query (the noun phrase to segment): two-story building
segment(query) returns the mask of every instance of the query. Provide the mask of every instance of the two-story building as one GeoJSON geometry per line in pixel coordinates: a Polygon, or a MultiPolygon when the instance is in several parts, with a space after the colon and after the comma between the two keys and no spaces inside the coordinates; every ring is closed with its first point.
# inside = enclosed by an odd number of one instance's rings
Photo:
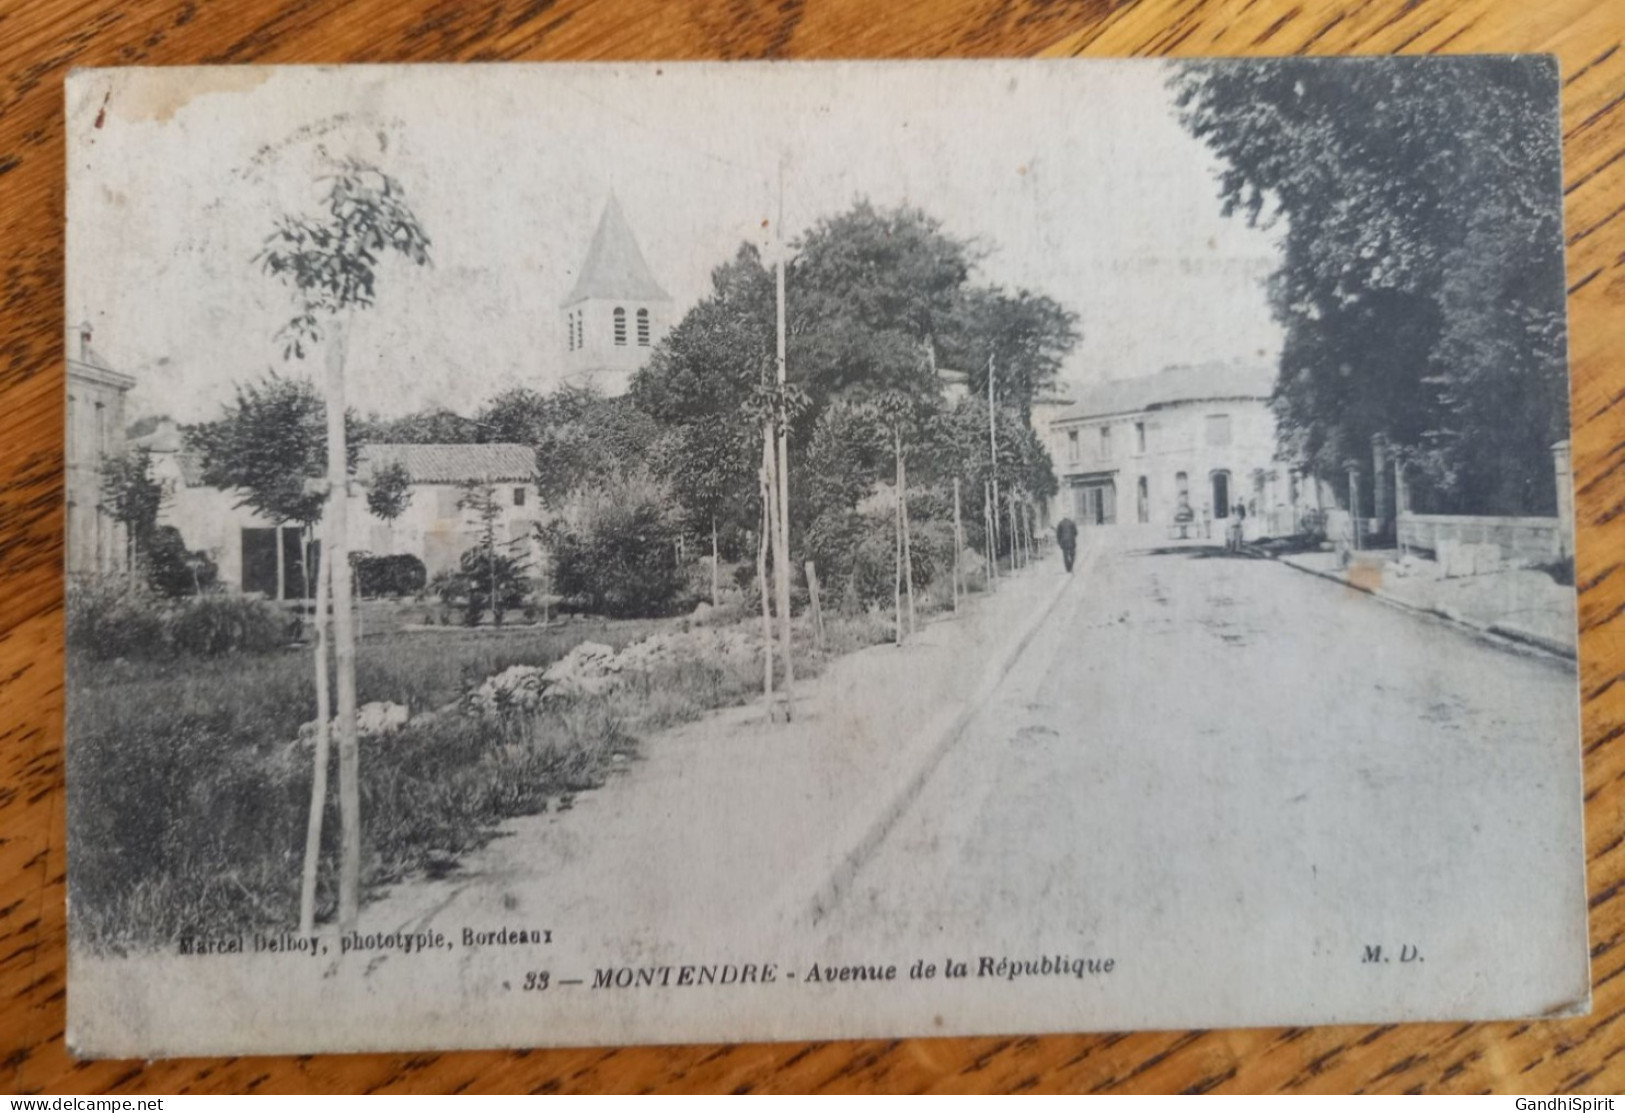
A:
{"type": "Polygon", "coordinates": [[[1272,516],[1284,516],[1293,499],[1289,476],[1276,461],[1276,426],[1268,404],[1275,373],[1268,365],[1206,364],[1172,367],[1151,375],[1100,382],[1078,391],[1077,401],[1049,418],[1048,439],[1060,489],[1050,520],[1071,516],[1081,528],[1136,527],[1143,536],[1208,536],[1244,507],[1250,536],[1268,531],[1272,516]]]}
{"type": "Polygon", "coordinates": [[[106,512],[102,502],[103,460],[124,454],[125,400],[136,379],[112,368],[91,348],[92,328],[87,322],[68,343],[65,460],[66,526],[66,569],[70,575],[91,574],[121,570],[127,563],[125,528],[106,512]]]}

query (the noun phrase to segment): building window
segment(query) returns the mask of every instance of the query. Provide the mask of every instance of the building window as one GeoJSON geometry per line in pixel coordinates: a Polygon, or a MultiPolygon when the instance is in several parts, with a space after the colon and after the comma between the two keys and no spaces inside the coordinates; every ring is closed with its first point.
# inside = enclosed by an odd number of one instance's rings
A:
{"type": "Polygon", "coordinates": [[[639,309],[636,314],[637,342],[639,346],[649,346],[651,338],[650,331],[650,317],[648,309],[639,309]]]}
{"type": "Polygon", "coordinates": [[[576,350],[577,345],[576,340],[576,316],[573,312],[567,315],[567,346],[568,350],[572,351],[576,350]]]}
{"type": "Polygon", "coordinates": [[[1103,460],[1109,460],[1112,456],[1111,427],[1108,425],[1099,427],[1099,458],[1103,460]]]}
{"type": "Polygon", "coordinates": [[[1143,455],[1146,451],[1146,426],[1144,422],[1135,422],[1136,454],[1143,455]]]}
{"type": "Polygon", "coordinates": [[[521,507],[525,506],[526,489],[523,486],[513,488],[512,494],[514,507],[521,507]]]}
{"type": "Polygon", "coordinates": [[[1068,458],[1070,462],[1077,462],[1079,459],[1079,450],[1080,446],[1079,433],[1076,429],[1068,432],[1068,458]]]}
{"type": "Polygon", "coordinates": [[[1207,446],[1221,447],[1231,445],[1231,431],[1230,416],[1226,414],[1211,414],[1206,419],[1206,442],[1207,446]]]}
{"type": "Polygon", "coordinates": [[[1176,485],[1176,495],[1178,500],[1182,503],[1187,502],[1189,494],[1188,474],[1183,471],[1176,473],[1175,477],[1176,485]]]}
{"type": "Polygon", "coordinates": [[[613,314],[613,329],[614,343],[618,346],[625,346],[627,342],[627,333],[626,310],[621,307],[616,307],[613,314]]]}

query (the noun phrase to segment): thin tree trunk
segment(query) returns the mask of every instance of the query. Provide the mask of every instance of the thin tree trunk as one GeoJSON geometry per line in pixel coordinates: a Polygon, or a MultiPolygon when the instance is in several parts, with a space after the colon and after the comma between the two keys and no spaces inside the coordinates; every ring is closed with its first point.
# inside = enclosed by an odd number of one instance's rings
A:
{"type": "Polygon", "coordinates": [[[284,602],[286,598],[286,573],[283,537],[284,526],[280,522],[274,530],[275,544],[276,576],[276,598],[279,603],[284,602]]]}
{"type": "Polygon", "coordinates": [[[327,390],[326,407],[329,491],[327,501],[329,527],[322,558],[328,568],[333,597],[333,627],[336,673],[341,841],[339,900],[339,923],[341,931],[354,931],[359,915],[361,847],[359,760],[356,714],[355,644],[348,552],[347,521],[347,468],[344,367],[344,321],[333,320],[327,347],[327,390]]]}
{"type": "Polygon", "coordinates": [[[956,476],[953,481],[954,511],[954,539],[955,543],[953,573],[953,600],[955,614],[960,611],[960,597],[963,584],[961,558],[963,547],[963,538],[961,514],[960,481],[956,476]]]}
{"type": "Polygon", "coordinates": [[[329,650],[326,633],[329,587],[328,564],[324,561],[318,574],[316,594],[314,665],[316,690],[316,730],[312,788],[301,887],[300,910],[300,934],[310,936],[314,929],[315,902],[330,760],[330,736],[331,704],[329,689],[329,650]]]}
{"type": "Polygon", "coordinates": [[[769,482],[765,466],[761,472],[759,483],[761,506],[757,552],[757,567],[758,585],[762,609],[764,676],[764,698],[770,717],[774,714],[773,699],[773,661],[775,652],[766,558],[772,511],[769,482]]]}
{"type": "Polygon", "coordinates": [[[894,630],[895,644],[900,647],[903,643],[902,601],[903,557],[903,528],[902,471],[900,435],[894,428],[895,480],[894,530],[895,561],[894,566],[894,630]]]}
{"type": "Polygon", "coordinates": [[[712,559],[711,582],[712,605],[714,609],[720,607],[720,564],[717,521],[715,513],[711,518],[712,559]]]}
{"type": "Polygon", "coordinates": [[[1011,499],[1011,505],[1009,505],[1009,518],[1011,518],[1011,569],[1016,569],[1020,556],[1020,543],[1017,543],[1016,534],[1016,499],[1011,499]]]}
{"type": "MultiPolygon", "coordinates": [[[[777,419],[777,449],[774,463],[777,481],[777,545],[775,549],[775,570],[784,664],[785,717],[788,722],[793,713],[793,639],[790,591],[788,452],[788,415],[780,414],[777,419]]],[[[777,240],[775,275],[776,325],[775,369],[777,386],[782,398],[787,383],[787,342],[785,274],[785,250],[783,236],[784,163],[781,156],[779,167],[779,193],[778,220],[774,229],[777,240]]]]}
{"type": "Polygon", "coordinates": [[[985,546],[987,561],[987,589],[990,593],[996,589],[997,581],[997,560],[995,534],[994,530],[995,514],[993,507],[991,491],[991,483],[985,483],[984,488],[984,516],[985,546]]]}
{"type": "MultiPolygon", "coordinates": [[[[785,720],[789,721],[793,715],[793,636],[791,616],[789,556],[787,531],[788,525],[783,504],[785,489],[780,456],[773,452],[773,480],[776,484],[773,492],[773,567],[783,666],[782,688],[785,720]]],[[[778,438],[780,450],[784,447],[782,434],[778,438]]]]}
{"type": "Polygon", "coordinates": [[[997,557],[1000,540],[999,532],[1000,528],[998,511],[1000,500],[998,477],[996,425],[995,384],[995,366],[994,357],[989,355],[987,376],[990,453],[991,505],[992,536],[990,546],[993,569],[997,569],[997,557]]]}
{"type": "Polygon", "coordinates": [[[906,461],[900,452],[899,457],[900,485],[900,498],[903,548],[902,563],[907,592],[908,610],[908,627],[910,638],[916,633],[916,609],[914,585],[912,575],[911,532],[906,493],[907,489],[906,461]]]}
{"type": "MultiPolygon", "coordinates": [[[[302,593],[298,610],[300,618],[300,630],[302,635],[303,629],[305,606],[313,597],[311,577],[311,561],[315,546],[313,524],[308,522],[301,525],[301,573],[302,593]]],[[[321,559],[325,564],[325,556],[321,559]]]]}
{"type": "Polygon", "coordinates": [[[821,608],[819,583],[814,562],[810,560],[805,562],[805,574],[807,579],[817,648],[822,652],[825,648],[825,631],[821,608]]]}

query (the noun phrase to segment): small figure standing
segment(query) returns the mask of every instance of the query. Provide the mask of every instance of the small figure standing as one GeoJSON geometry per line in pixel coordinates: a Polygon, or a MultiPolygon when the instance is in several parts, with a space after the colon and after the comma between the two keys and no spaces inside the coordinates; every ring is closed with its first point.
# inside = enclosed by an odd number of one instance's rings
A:
{"type": "Polygon", "coordinates": [[[1243,545],[1245,537],[1245,527],[1246,509],[1243,503],[1238,502],[1232,509],[1230,522],[1227,527],[1226,538],[1226,548],[1233,551],[1240,551],[1243,545]]]}
{"type": "Polygon", "coordinates": [[[1075,558],[1078,527],[1070,517],[1061,520],[1055,528],[1055,536],[1062,553],[1066,573],[1072,573],[1075,558]]]}

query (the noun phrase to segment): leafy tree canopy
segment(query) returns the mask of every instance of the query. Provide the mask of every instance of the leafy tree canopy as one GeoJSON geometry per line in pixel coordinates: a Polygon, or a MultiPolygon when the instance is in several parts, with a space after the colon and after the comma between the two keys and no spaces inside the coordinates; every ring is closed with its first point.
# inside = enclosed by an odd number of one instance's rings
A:
{"type": "Polygon", "coordinates": [[[999,287],[976,287],[963,290],[939,347],[938,361],[966,372],[972,393],[986,396],[988,364],[994,367],[996,397],[1013,401],[1024,417],[1030,415],[1033,399],[1056,383],[1064,360],[1080,339],[1077,315],[1049,297],[1021,288],[1012,294],[999,287]]]}
{"type": "Polygon", "coordinates": [[[322,339],[321,321],[347,309],[371,306],[375,299],[377,268],[385,255],[393,251],[420,267],[428,264],[430,241],[407,202],[400,182],[377,168],[353,159],[343,162],[330,178],[323,216],[283,215],[258,256],[266,272],[296,289],[299,299],[296,315],[281,329],[285,357],[303,358],[306,344],[322,339]]]}
{"type": "Polygon", "coordinates": [[[939,393],[929,346],[952,328],[962,289],[978,257],[970,244],[947,235],[938,221],[911,205],[883,210],[862,199],[849,210],[820,221],[794,244],[795,255],[786,276],[792,340],[789,361],[794,378],[806,386],[817,410],[832,396],[866,397],[893,389],[917,396],[939,393]]]}
{"type": "MultiPolygon", "coordinates": [[[[326,497],[318,482],[326,476],[325,402],[308,381],[270,374],[259,382],[238,386],[235,399],[216,420],[186,428],[187,445],[201,457],[204,482],[216,487],[241,490],[240,506],[248,506],[269,521],[311,524],[319,520],[326,497]]],[[[353,474],[359,444],[353,414],[346,415],[349,468],[353,474]]]]}
{"type": "Polygon", "coordinates": [[[1557,75],[1550,62],[1526,59],[1388,59],[1328,67],[1306,60],[1187,63],[1172,78],[1184,124],[1220,158],[1219,192],[1227,212],[1242,212],[1253,224],[1284,223],[1283,261],[1270,286],[1274,313],[1287,332],[1275,405],[1286,444],[1317,473],[1336,474],[1349,458],[1369,458],[1371,435],[1382,433],[1452,509],[1496,513],[1543,513],[1553,502],[1548,446],[1567,435],[1557,75]]]}
{"type": "Polygon", "coordinates": [[[369,509],[374,515],[386,521],[392,521],[400,516],[409,504],[412,496],[410,471],[402,464],[395,461],[374,471],[366,496],[369,509]]]}

